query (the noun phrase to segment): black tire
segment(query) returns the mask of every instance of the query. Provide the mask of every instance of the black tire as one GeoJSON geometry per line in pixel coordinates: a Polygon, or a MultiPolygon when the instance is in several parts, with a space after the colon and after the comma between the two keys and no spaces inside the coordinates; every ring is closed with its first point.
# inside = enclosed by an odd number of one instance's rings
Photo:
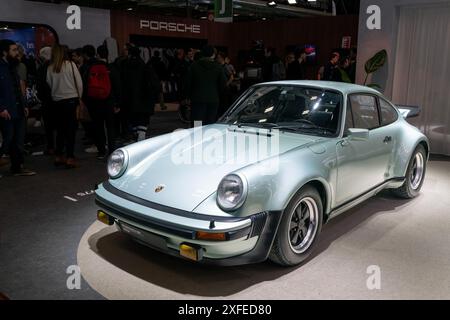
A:
{"type": "MultiPolygon", "coordinates": [[[[323,218],[323,206],[321,198],[317,190],[311,186],[307,186],[298,191],[287,207],[283,214],[282,219],[269,256],[270,260],[282,266],[294,266],[300,264],[308,258],[314,250],[321,231],[323,218]],[[296,233],[299,240],[298,229],[291,227],[296,224],[296,212],[299,207],[302,214],[303,204],[310,210],[313,208],[318,210],[314,215],[314,232],[310,234],[309,241],[305,242],[304,247],[301,247],[301,241],[298,247],[291,242],[296,233]]],[[[308,226],[306,234],[309,234],[309,224],[308,226]]],[[[301,230],[301,235],[305,234],[301,230]]],[[[311,224],[311,215],[309,222],[311,224]]],[[[312,211],[308,213],[312,215],[312,211]]],[[[300,229],[304,230],[304,226],[300,229]]]]}
{"type": "Polygon", "coordinates": [[[408,199],[412,199],[418,196],[423,185],[424,180],[426,172],[427,164],[427,154],[424,147],[421,145],[419,145],[414,152],[409,162],[407,171],[406,175],[406,179],[403,185],[399,188],[393,190],[394,195],[401,198],[408,199]],[[421,174],[420,181],[417,181],[417,166],[418,158],[423,160],[422,166],[422,170],[421,174]]]}

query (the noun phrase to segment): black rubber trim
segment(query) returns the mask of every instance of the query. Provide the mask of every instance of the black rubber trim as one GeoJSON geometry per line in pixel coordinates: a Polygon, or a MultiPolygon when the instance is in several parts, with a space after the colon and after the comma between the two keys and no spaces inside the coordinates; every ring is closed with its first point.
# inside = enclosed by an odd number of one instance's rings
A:
{"type": "Polygon", "coordinates": [[[265,224],[254,249],[249,252],[237,256],[224,259],[217,259],[203,258],[199,263],[224,267],[259,263],[267,260],[274,241],[276,236],[283,212],[281,211],[266,212],[264,222],[265,224]]]}
{"type": "MultiPolygon", "coordinates": [[[[157,220],[124,208],[119,207],[102,198],[97,195],[95,201],[98,206],[105,210],[106,214],[110,213],[116,216],[119,221],[122,219],[126,219],[137,224],[174,235],[177,235],[186,239],[194,240],[196,235],[196,230],[181,228],[165,221],[157,220]]],[[[250,235],[253,226],[251,225],[237,230],[226,232],[226,241],[236,240],[250,235]]]]}
{"type": "Polygon", "coordinates": [[[359,199],[370,193],[384,185],[394,181],[397,182],[401,182],[405,180],[407,178],[394,178],[387,180],[384,182],[359,195],[356,197],[352,198],[352,199],[347,201],[343,204],[340,205],[332,210],[328,215],[330,215],[334,212],[359,199]]]}
{"type": "Polygon", "coordinates": [[[266,219],[264,219],[265,224],[256,245],[253,250],[249,251],[249,252],[232,257],[223,259],[219,259],[203,258],[198,261],[193,261],[183,257],[180,255],[179,251],[168,247],[164,250],[150,245],[138,239],[134,238],[138,242],[150,248],[184,260],[189,263],[210,265],[224,267],[238,266],[242,265],[258,263],[262,262],[268,259],[278,228],[283,212],[279,211],[273,211],[264,213],[266,219]]]}
{"type": "Polygon", "coordinates": [[[238,222],[243,221],[249,219],[249,217],[226,217],[214,216],[196,213],[175,208],[155,203],[135,196],[120,190],[111,185],[108,181],[103,183],[103,187],[109,192],[117,196],[146,207],[160,211],[184,217],[193,219],[206,221],[225,222],[238,222]]]}
{"type": "Polygon", "coordinates": [[[97,196],[95,202],[98,206],[105,210],[106,214],[110,213],[110,214],[114,215],[113,218],[117,217],[119,221],[123,218],[135,223],[157,230],[180,236],[184,238],[191,239],[195,239],[195,233],[193,230],[183,229],[172,225],[167,223],[156,221],[147,217],[128,210],[122,208],[118,208],[113,206],[103,199],[97,196]]]}

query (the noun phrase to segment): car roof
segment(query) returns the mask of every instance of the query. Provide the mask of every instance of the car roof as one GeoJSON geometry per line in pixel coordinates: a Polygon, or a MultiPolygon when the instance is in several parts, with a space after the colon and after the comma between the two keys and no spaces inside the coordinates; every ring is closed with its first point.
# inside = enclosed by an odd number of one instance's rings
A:
{"type": "Polygon", "coordinates": [[[261,85],[275,84],[280,85],[300,85],[319,88],[331,90],[336,90],[341,92],[345,94],[350,94],[356,92],[361,92],[380,95],[382,94],[378,91],[369,87],[354,84],[338,82],[326,81],[303,81],[283,81],[263,83],[261,85]]]}

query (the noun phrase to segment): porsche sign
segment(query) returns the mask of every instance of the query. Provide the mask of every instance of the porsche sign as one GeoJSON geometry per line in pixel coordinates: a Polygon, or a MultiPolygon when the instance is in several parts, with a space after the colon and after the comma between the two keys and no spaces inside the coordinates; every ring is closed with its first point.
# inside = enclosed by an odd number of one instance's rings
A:
{"type": "Polygon", "coordinates": [[[184,33],[201,34],[201,26],[196,24],[191,24],[172,22],[167,22],[152,20],[140,20],[140,29],[148,29],[154,31],[162,31],[178,33],[184,33]]]}

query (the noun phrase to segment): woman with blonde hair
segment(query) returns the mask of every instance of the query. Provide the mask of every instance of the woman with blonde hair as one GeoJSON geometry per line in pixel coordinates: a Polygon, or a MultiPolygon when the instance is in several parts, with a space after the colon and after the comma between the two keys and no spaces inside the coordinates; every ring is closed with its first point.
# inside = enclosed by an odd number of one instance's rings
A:
{"type": "Polygon", "coordinates": [[[58,166],[64,165],[68,168],[74,168],[78,166],[76,162],[74,152],[76,132],[78,127],[77,114],[77,107],[79,106],[83,88],[82,79],[76,65],[69,60],[67,49],[59,44],[55,44],[52,49],[52,60],[47,72],[47,82],[51,90],[51,94],[54,105],[55,117],[57,133],[55,155],[56,153],[55,165],[58,166]]]}

